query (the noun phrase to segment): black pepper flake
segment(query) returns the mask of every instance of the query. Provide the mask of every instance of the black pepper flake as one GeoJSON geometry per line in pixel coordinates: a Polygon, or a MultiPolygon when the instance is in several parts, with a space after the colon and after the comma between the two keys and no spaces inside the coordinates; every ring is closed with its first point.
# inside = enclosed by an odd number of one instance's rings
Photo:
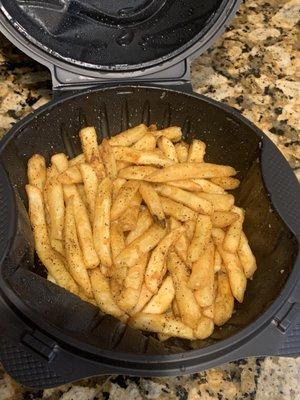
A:
{"type": "Polygon", "coordinates": [[[118,375],[118,376],[112,379],[111,380],[112,383],[114,383],[118,384],[121,388],[125,389],[129,386],[128,385],[126,381],[126,377],[122,375],[118,375]]]}
{"type": "Polygon", "coordinates": [[[275,114],[279,115],[282,114],[283,108],[281,107],[276,107],[274,110],[275,114]]]}
{"type": "Polygon", "coordinates": [[[176,386],[176,395],[179,400],[187,400],[188,398],[188,393],[186,389],[184,387],[180,386],[176,386]]]}
{"type": "Polygon", "coordinates": [[[235,98],[237,99],[235,99],[237,104],[241,105],[244,100],[244,96],[242,95],[239,96],[235,98]]]}

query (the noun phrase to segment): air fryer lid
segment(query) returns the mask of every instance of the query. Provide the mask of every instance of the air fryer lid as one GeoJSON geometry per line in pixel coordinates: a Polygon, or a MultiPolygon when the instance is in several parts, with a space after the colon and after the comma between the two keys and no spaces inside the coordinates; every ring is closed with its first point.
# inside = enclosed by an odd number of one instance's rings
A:
{"type": "Polygon", "coordinates": [[[237,2],[236,0],[113,0],[104,0],[100,2],[96,0],[1,0],[2,12],[9,21],[12,28],[18,31],[24,39],[43,50],[45,56],[55,64],[55,59],[71,64],[86,68],[110,71],[128,71],[146,68],[162,63],[179,55],[185,57],[196,49],[200,51],[204,47],[208,40],[212,40],[231,13],[237,2]]]}

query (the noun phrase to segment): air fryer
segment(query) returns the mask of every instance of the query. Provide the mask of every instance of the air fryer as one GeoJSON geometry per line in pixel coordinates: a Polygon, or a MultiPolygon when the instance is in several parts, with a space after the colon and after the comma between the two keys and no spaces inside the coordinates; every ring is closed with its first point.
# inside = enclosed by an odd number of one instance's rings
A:
{"type": "MultiPolygon", "coordinates": [[[[226,362],[252,355],[299,355],[300,280],[299,242],[300,228],[300,188],[288,164],[270,140],[259,130],[236,111],[224,105],[192,92],[187,80],[179,78],[182,68],[169,66],[169,76],[166,70],[151,72],[133,84],[134,74],[118,76],[123,81],[127,75],[129,82],[96,87],[96,83],[107,81],[107,75],[102,73],[98,80],[94,71],[86,71],[88,76],[76,75],[75,60],[69,72],[62,73],[52,69],[54,78],[70,76],[55,87],[56,99],[18,123],[2,140],[0,151],[0,307],[1,311],[0,358],[8,372],[19,381],[28,386],[45,388],[93,375],[116,373],[143,376],[167,376],[195,372],[226,362]],[[237,170],[241,185],[234,193],[237,204],[246,210],[245,231],[257,260],[258,268],[252,281],[248,281],[245,299],[242,304],[236,304],[236,311],[226,325],[216,329],[210,339],[190,341],[175,339],[159,342],[154,334],[147,334],[133,329],[45,279],[45,269],[35,255],[31,230],[27,212],[27,200],[24,188],[27,181],[27,161],[33,153],[41,153],[49,163],[52,153],[63,152],[72,157],[80,153],[79,130],[84,126],[95,126],[100,140],[142,122],[148,125],[155,123],[161,128],[173,125],[182,126],[186,142],[198,137],[207,143],[207,162],[232,165],[237,170]],[[93,81],[89,90],[81,90],[93,81]],[[149,84],[154,75],[156,80],[149,84]]],[[[152,6],[153,19],[171,2],[150,1],[132,13],[137,19],[152,6]]],[[[1,19],[2,29],[9,38],[16,41],[20,34],[5,19],[1,19]]],[[[126,27],[140,23],[129,18],[125,11],[121,16],[126,27]]],[[[32,39],[21,37],[21,49],[33,44],[32,39]]],[[[31,55],[36,56],[40,50],[42,40],[39,36],[39,44],[31,48],[31,55]]],[[[15,1],[23,13],[27,2],[15,1]]],[[[115,14],[110,11],[111,25],[115,14]]],[[[73,1],[71,6],[78,6],[79,2],[73,1]]],[[[39,13],[45,11],[36,6],[39,13]]]]}

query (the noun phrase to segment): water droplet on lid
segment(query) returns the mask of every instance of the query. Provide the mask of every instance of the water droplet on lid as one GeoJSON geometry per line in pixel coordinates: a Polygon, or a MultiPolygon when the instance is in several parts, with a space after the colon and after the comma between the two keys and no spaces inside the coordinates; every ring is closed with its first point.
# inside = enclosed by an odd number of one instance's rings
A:
{"type": "Polygon", "coordinates": [[[125,30],[122,30],[118,36],[117,35],[116,42],[121,46],[125,46],[129,45],[132,41],[134,37],[134,35],[132,31],[123,29],[125,30]]]}

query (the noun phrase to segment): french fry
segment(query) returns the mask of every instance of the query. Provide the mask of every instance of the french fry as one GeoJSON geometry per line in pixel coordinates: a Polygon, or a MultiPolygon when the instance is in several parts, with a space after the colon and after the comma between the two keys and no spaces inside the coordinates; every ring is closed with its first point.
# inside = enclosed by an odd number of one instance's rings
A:
{"type": "Polygon", "coordinates": [[[214,304],[211,305],[206,307],[204,307],[201,309],[203,316],[204,316],[212,320],[213,320],[214,316],[214,304]]]}
{"type": "Polygon", "coordinates": [[[142,207],[137,220],[137,223],[135,227],[132,231],[128,233],[126,240],[126,245],[128,245],[133,241],[140,236],[152,225],[153,221],[151,215],[146,207],[142,207]]]}
{"type": "Polygon", "coordinates": [[[119,218],[122,214],[131,204],[131,202],[139,188],[139,182],[137,181],[127,181],[120,189],[112,205],[111,210],[111,220],[114,221],[119,218]]]}
{"type": "Polygon", "coordinates": [[[233,312],[234,306],[234,298],[231,291],[230,284],[229,280],[227,275],[222,273],[218,273],[217,276],[218,277],[217,294],[214,305],[214,319],[213,317],[214,323],[218,326],[220,326],[227,322],[231,317],[233,312]]]}
{"type": "Polygon", "coordinates": [[[139,329],[143,331],[155,332],[164,334],[169,336],[182,338],[191,340],[194,339],[194,334],[192,329],[181,322],[170,317],[168,317],[163,314],[154,314],[138,313],[129,319],[128,323],[132,328],[139,329]]]}
{"type": "Polygon", "coordinates": [[[127,232],[133,230],[136,226],[140,209],[140,205],[142,201],[142,198],[139,192],[136,192],[131,202],[131,206],[127,208],[122,215],[118,220],[121,228],[122,228],[122,230],[127,232]]]}
{"type": "Polygon", "coordinates": [[[84,189],[86,196],[89,211],[92,221],[94,217],[94,215],[96,198],[98,186],[98,179],[96,174],[94,170],[91,165],[86,163],[83,163],[79,166],[82,177],[84,186],[84,189]]]}
{"type": "Polygon", "coordinates": [[[50,273],[48,273],[47,278],[47,280],[55,284],[57,284],[57,282],[56,281],[50,273]]]}
{"type": "Polygon", "coordinates": [[[154,136],[158,138],[162,136],[166,137],[167,138],[173,142],[177,142],[177,141],[181,140],[182,136],[182,131],[180,127],[174,126],[173,127],[169,127],[164,129],[158,130],[153,132],[154,136]]]}
{"type": "Polygon", "coordinates": [[[241,233],[239,245],[238,250],[238,255],[242,265],[245,275],[248,279],[251,279],[253,275],[257,268],[256,261],[256,260],[249,245],[248,240],[246,236],[243,231],[241,233]]]}
{"type": "Polygon", "coordinates": [[[107,139],[103,139],[102,143],[101,144],[100,151],[106,173],[106,175],[112,179],[116,178],[118,173],[117,168],[115,157],[111,146],[109,141],[107,139]]]}
{"type": "Polygon", "coordinates": [[[119,173],[119,171],[130,166],[132,164],[127,162],[121,161],[116,161],[116,165],[118,173],[119,173]]]}
{"type": "Polygon", "coordinates": [[[205,193],[220,194],[224,194],[226,193],[225,190],[221,187],[217,185],[206,179],[193,179],[193,182],[198,185],[198,187],[201,189],[198,191],[202,191],[205,193]]]}
{"type": "Polygon", "coordinates": [[[213,226],[216,227],[220,228],[224,228],[230,225],[239,219],[239,215],[238,214],[231,211],[215,211],[212,215],[211,217],[213,226]]]}
{"type": "Polygon", "coordinates": [[[157,293],[152,298],[148,303],[143,310],[144,313],[160,314],[165,313],[172,303],[173,299],[175,295],[175,291],[172,279],[170,276],[167,276],[162,283],[162,284],[157,293]]]}
{"type": "Polygon", "coordinates": [[[141,289],[138,301],[134,308],[127,312],[132,316],[140,312],[149,301],[152,298],[153,294],[147,287],[145,284],[146,283],[143,283],[141,289]]]}
{"type": "MultiPolygon", "coordinates": [[[[85,157],[83,153],[82,153],[77,156],[69,160],[68,164],[70,167],[75,165],[79,165],[78,166],[83,163],[87,161],[86,160],[85,157]]],[[[56,156],[55,154],[54,158],[56,156]]],[[[52,162],[53,164],[53,161],[52,162]]]]}
{"type": "Polygon", "coordinates": [[[172,302],[172,311],[174,315],[176,318],[179,317],[180,317],[180,313],[177,301],[176,302],[176,297],[175,297],[172,302]]]}
{"type": "Polygon", "coordinates": [[[110,279],[110,283],[109,281],[111,293],[115,301],[116,302],[117,302],[117,298],[120,296],[121,292],[122,288],[123,289],[122,285],[120,285],[116,278],[115,279],[114,274],[110,279]]]}
{"type": "Polygon", "coordinates": [[[126,247],[119,255],[116,260],[116,265],[128,267],[135,265],[142,256],[152,250],[159,242],[165,235],[165,230],[158,225],[153,223],[142,235],[137,238],[126,247]]]}
{"type": "Polygon", "coordinates": [[[59,183],[64,184],[73,184],[82,183],[83,181],[81,173],[79,167],[76,165],[68,167],[64,172],[63,172],[59,175],[57,179],[59,183]]]}
{"type": "Polygon", "coordinates": [[[159,196],[155,190],[152,185],[146,182],[142,182],[140,185],[139,190],[143,200],[149,209],[151,214],[157,218],[159,220],[164,220],[165,216],[161,202],[161,200],[159,196]]]}
{"type": "Polygon", "coordinates": [[[196,221],[197,217],[196,216],[195,220],[190,220],[185,222],[184,225],[186,230],[186,234],[189,241],[191,241],[194,235],[196,225],[196,221]]]}
{"type": "MultiPolygon", "coordinates": [[[[83,184],[77,184],[76,187],[78,193],[82,201],[87,209],[88,211],[89,209],[89,207],[87,198],[85,190],[83,184]]],[[[92,217],[90,214],[90,218],[92,222],[92,217]]],[[[65,185],[62,187],[66,186],[68,185],[65,185]]]]}
{"type": "Polygon", "coordinates": [[[186,206],[197,212],[208,214],[212,214],[213,210],[212,204],[208,200],[199,198],[196,194],[188,192],[184,190],[166,185],[157,185],[155,188],[160,195],[164,196],[181,203],[186,206]]]}
{"type": "Polygon", "coordinates": [[[94,169],[99,179],[103,179],[106,175],[104,166],[100,157],[98,145],[97,140],[97,135],[94,127],[87,127],[82,129],[81,129],[79,134],[83,151],[85,158],[86,162],[90,163],[94,169]]]}
{"type": "Polygon", "coordinates": [[[143,180],[153,173],[154,172],[158,170],[157,168],[150,166],[138,166],[134,165],[136,166],[130,166],[123,169],[119,172],[119,178],[122,178],[132,180],[143,180]]]}
{"type": "Polygon", "coordinates": [[[208,216],[199,214],[197,218],[194,234],[188,249],[188,262],[191,263],[196,262],[203,253],[208,244],[211,237],[212,225],[211,218],[208,216]]]}
{"type": "Polygon", "coordinates": [[[38,188],[42,191],[43,191],[46,181],[46,163],[44,157],[38,154],[34,154],[28,161],[28,178],[29,184],[38,188]]]}
{"type": "Polygon", "coordinates": [[[111,146],[130,146],[137,142],[139,140],[147,133],[148,129],[146,125],[142,124],[141,124],[137,126],[129,129],[114,136],[109,141],[111,146]]]}
{"type": "Polygon", "coordinates": [[[67,270],[61,256],[52,249],[48,235],[45,218],[45,213],[43,199],[40,189],[32,185],[26,185],[26,190],[29,201],[29,216],[33,230],[36,251],[40,259],[50,274],[60,286],[71,292],[76,294],[78,291],[77,285],[72,277],[67,270]]]}
{"type": "MultiPolygon", "coordinates": [[[[175,243],[174,242],[174,247],[175,251],[180,258],[183,262],[187,262],[187,254],[189,243],[188,239],[185,232],[184,231],[175,243]]],[[[174,218],[170,216],[169,222],[170,230],[173,230],[178,228],[182,226],[180,222],[174,218]]]]}
{"type": "Polygon", "coordinates": [[[68,167],[69,166],[69,162],[65,154],[63,153],[59,153],[52,156],[51,159],[52,164],[56,167],[59,173],[63,173],[68,167]]]}
{"type": "Polygon", "coordinates": [[[226,190],[231,190],[235,189],[239,186],[240,182],[238,179],[231,177],[221,177],[217,178],[212,178],[211,181],[215,184],[221,187],[226,190]]]}
{"type": "Polygon", "coordinates": [[[223,242],[223,246],[224,250],[232,253],[236,253],[239,247],[240,240],[242,231],[242,227],[244,219],[244,210],[238,207],[233,207],[232,211],[233,211],[238,214],[239,218],[231,224],[228,228],[223,242]]]}
{"type": "Polygon", "coordinates": [[[168,185],[176,187],[189,191],[194,192],[198,192],[202,190],[203,189],[192,180],[180,180],[178,181],[172,181],[165,183],[168,185]]]}
{"type": "Polygon", "coordinates": [[[188,154],[189,148],[188,144],[184,142],[180,142],[175,144],[175,147],[178,160],[181,163],[186,163],[188,158],[188,154]]]}
{"type": "Polygon", "coordinates": [[[161,282],[163,278],[163,274],[164,268],[170,247],[177,241],[181,234],[185,231],[184,227],[179,227],[169,233],[159,242],[157,246],[153,251],[146,269],[145,276],[145,283],[149,289],[154,293],[156,293],[161,282]]]}
{"type": "Polygon", "coordinates": [[[167,182],[177,180],[183,180],[203,178],[209,178],[235,175],[236,173],[235,169],[229,166],[220,165],[208,163],[182,163],[180,164],[175,164],[170,166],[166,166],[162,169],[156,172],[152,175],[147,178],[148,181],[153,182],[167,182]]]}
{"type": "Polygon", "coordinates": [[[204,252],[195,263],[193,263],[191,275],[189,281],[189,287],[195,290],[195,296],[199,305],[202,307],[206,307],[213,304],[214,298],[214,246],[211,240],[208,244],[204,252]]]}
{"type": "Polygon", "coordinates": [[[93,235],[94,245],[100,261],[101,265],[105,266],[109,270],[112,264],[112,260],[110,244],[110,222],[111,200],[111,194],[112,186],[110,178],[105,178],[99,185],[97,194],[96,198],[94,218],[93,227],[93,235]]]}
{"type": "Polygon", "coordinates": [[[201,316],[201,312],[199,307],[197,303],[192,290],[188,287],[188,283],[189,275],[186,267],[178,257],[175,252],[171,252],[168,258],[167,267],[172,277],[174,285],[175,291],[175,296],[183,323],[187,325],[193,329],[195,329],[201,316]]]}
{"type": "Polygon", "coordinates": [[[204,162],[204,157],[206,149],[206,147],[205,143],[200,140],[197,140],[195,138],[190,146],[188,154],[188,158],[187,161],[190,162],[195,162],[199,163],[204,162]]]}
{"type": "Polygon", "coordinates": [[[214,328],[214,324],[213,320],[204,316],[203,315],[200,319],[198,324],[195,330],[194,329],[194,334],[197,339],[205,339],[210,336],[213,332],[214,328]]]}
{"type": "Polygon", "coordinates": [[[172,160],[177,163],[178,163],[178,160],[176,150],[174,145],[171,140],[165,137],[166,136],[162,136],[158,139],[157,143],[159,148],[163,153],[166,157],[172,160]]]}
{"type": "Polygon", "coordinates": [[[234,204],[234,197],[230,194],[217,194],[207,193],[197,192],[197,196],[204,200],[208,201],[213,205],[214,211],[230,211],[234,204]]]}
{"type": "Polygon", "coordinates": [[[146,133],[144,136],[132,145],[132,148],[137,150],[146,151],[151,151],[155,149],[156,147],[156,139],[152,133],[146,133]]]}
{"type": "Polygon", "coordinates": [[[78,239],[74,215],[73,204],[73,198],[70,198],[67,203],[66,208],[65,218],[64,241],[65,254],[69,271],[73,278],[85,295],[89,298],[93,298],[93,295],[90,281],[89,276],[85,267],[81,250],[78,239]]]}
{"type": "Polygon", "coordinates": [[[118,222],[112,222],[110,228],[110,234],[111,250],[114,263],[117,257],[125,247],[125,240],[123,232],[120,228],[118,222]]]}
{"type": "Polygon", "coordinates": [[[215,249],[214,266],[214,271],[215,273],[220,271],[222,268],[222,259],[220,255],[220,254],[217,249],[215,249]]]}
{"type": "Polygon", "coordinates": [[[123,161],[138,165],[150,165],[159,166],[163,167],[172,165],[174,162],[163,155],[156,151],[142,151],[127,147],[117,146],[113,148],[115,157],[119,161],[123,161]]]}
{"type": "Polygon", "coordinates": [[[124,321],[126,320],[126,314],[118,306],[115,301],[113,297],[110,289],[109,280],[103,275],[99,269],[94,269],[90,275],[90,279],[94,297],[100,309],[105,313],[111,315],[124,321]]]}
{"type": "Polygon", "coordinates": [[[115,200],[122,186],[126,183],[126,179],[121,178],[117,178],[113,181],[112,185],[113,183],[112,195],[113,201],[115,200]]]}
{"type": "Polygon", "coordinates": [[[197,214],[196,213],[196,212],[187,207],[182,204],[165,197],[160,196],[160,198],[163,210],[166,215],[171,216],[182,222],[184,222],[196,219],[197,214]]]}

